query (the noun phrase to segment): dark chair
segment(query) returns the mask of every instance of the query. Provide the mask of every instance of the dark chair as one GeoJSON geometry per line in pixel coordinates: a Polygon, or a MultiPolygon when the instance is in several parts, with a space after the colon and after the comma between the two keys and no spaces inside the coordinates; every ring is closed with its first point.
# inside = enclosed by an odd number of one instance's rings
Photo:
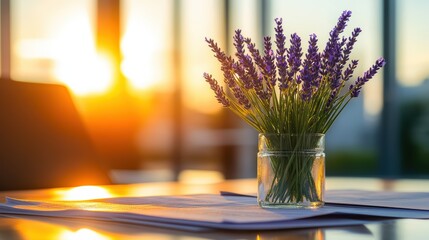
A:
{"type": "Polygon", "coordinates": [[[59,85],[21,82],[0,79],[0,190],[10,190],[76,186],[83,185],[106,184],[110,183],[107,173],[102,167],[101,163],[93,147],[88,133],[67,89],[59,85]]]}

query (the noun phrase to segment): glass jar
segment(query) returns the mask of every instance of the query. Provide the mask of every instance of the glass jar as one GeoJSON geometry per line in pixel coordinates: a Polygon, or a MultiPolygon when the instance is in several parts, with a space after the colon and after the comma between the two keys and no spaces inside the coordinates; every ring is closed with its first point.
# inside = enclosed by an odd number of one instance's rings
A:
{"type": "Polygon", "coordinates": [[[258,205],[264,208],[316,208],[324,206],[325,173],[324,134],[259,134],[258,142],[257,169],[258,191],[258,205]]]}

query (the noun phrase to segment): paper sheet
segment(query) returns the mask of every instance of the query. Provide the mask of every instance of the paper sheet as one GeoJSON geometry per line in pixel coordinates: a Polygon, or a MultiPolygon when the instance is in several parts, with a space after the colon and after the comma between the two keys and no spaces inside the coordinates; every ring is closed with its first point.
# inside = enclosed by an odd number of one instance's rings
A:
{"type": "MultiPolygon", "coordinates": [[[[358,206],[365,206],[389,208],[395,208],[415,210],[422,210],[429,211],[429,192],[400,192],[378,191],[350,190],[327,190],[325,196],[325,203],[332,204],[358,206]]],[[[220,194],[224,196],[234,196],[251,197],[256,198],[256,194],[245,194],[225,191],[221,191],[220,194]]]]}
{"type": "Polygon", "coordinates": [[[327,192],[325,201],[329,203],[346,204],[350,205],[373,206],[394,208],[398,208],[418,210],[429,210],[429,192],[398,192],[376,191],[347,190],[346,190],[331,190],[327,192]]]}
{"type": "Polygon", "coordinates": [[[8,198],[6,203],[0,205],[0,213],[34,215],[58,217],[84,218],[91,219],[133,223],[195,231],[209,229],[247,230],[245,229],[260,230],[331,226],[341,226],[355,224],[361,224],[381,217],[400,218],[412,218],[429,219],[429,210],[420,210],[425,209],[429,203],[429,196],[425,194],[417,194],[406,193],[411,197],[418,198],[417,210],[405,205],[406,199],[401,193],[375,193],[367,194],[361,191],[327,191],[327,199],[331,202],[336,200],[340,204],[326,204],[324,208],[314,209],[263,209],[257,206],[256,199],[251,196],[218,195],[213,194],[174,196],[116,198],[82,201],[31,201],[8,198]],[[402,208],[378,207],[387,202],[391,206],[400,206],[402,208]],[[358,206],[358,203],[373,204],[376,206],[358,206]],[[356,199],[360,200],[355,204],[351,204],[356,199]],[[384,201],[387,197],[389,201],[384,201]]]}

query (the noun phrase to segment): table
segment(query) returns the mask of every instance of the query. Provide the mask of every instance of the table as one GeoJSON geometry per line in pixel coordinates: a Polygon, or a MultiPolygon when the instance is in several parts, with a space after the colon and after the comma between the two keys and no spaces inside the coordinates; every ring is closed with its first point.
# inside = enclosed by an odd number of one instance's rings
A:
{"type": "MultiPolygon", "coordinates": [[[[322,240],[345,239],[384,239],[388,240],[417,239],[428,239],[429,233],[429,220],[404,219],[400,220],[387,220],[369,224],[345,227],[314,228],[291,230],[258,232],[254,231],[241,232],[233,231],[189,232],[150,227],[138,225],[98,221],[28,216],[6,215],[0,215],[0,239],[14,240],[23,239],[39,239],[44,240],[57,239],[61,240],[82,239],[108,240],[115,239],[159,239],[163,240],[178,239],[182,240],[213,239],[300,239],[322,240]]],[[[90,186],[74,188],[61,188],[34,190],[0,192],[0,201],[4,201],[4,196],[26,199],[41,200],[82,199],[102,197],[171,195],[182,194],[209,193],[217,193],[221,190],[226,191],[251,193],[256,191],[256,179],[243,179],[241,180],[231,180],[219,183],[195,185],[172,182],[164,183],[148,183],[121,185],[97,186],[90,186]]],[[[385,180],[370,178],[327,178],[327,189],[351,189],[374,190],[414,191],[429,191],[429,180],[385,180]]]]}

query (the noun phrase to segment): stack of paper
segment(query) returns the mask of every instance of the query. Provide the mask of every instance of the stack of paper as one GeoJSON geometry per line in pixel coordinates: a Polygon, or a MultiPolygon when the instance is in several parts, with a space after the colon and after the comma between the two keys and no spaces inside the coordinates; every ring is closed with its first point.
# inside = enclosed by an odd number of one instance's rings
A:
{"type": "Polygon", "coordinates": [[[0,205],[0,213],[93,219],[99,220],[122,222],[187,230],[227,229],[232,230],[262,230],[330,226],[338,226],[367,223],[372,220],[378,220],[386,217],[393,218],[410,218],[429,219],[429,193],[398,193],[355,191],[327,191],[327,203],[324,207],[317,209],[263,209],[258,207],[254,196],[228,194],[216,195],[212,194],[196,195],[144,197],[115,198],[81,201],[33,201],[8,198],[6,203],[0,205]]]}

